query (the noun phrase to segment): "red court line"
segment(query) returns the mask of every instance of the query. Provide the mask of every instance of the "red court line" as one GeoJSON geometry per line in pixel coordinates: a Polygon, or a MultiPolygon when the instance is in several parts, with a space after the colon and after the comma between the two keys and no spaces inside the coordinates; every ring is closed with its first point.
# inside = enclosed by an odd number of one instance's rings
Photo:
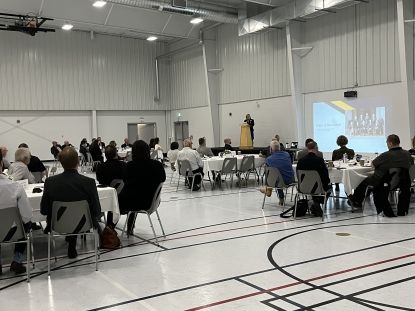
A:
{"type": "MultiPolygon", "coordinates": [[[[234,297],[204,305],[184,310],[187,311],[194,311],[201,310],[220,305],[252,297],[260,295],[278,290],[287,288],[303,284],[303,282],[298,281],[286,284],[272,288],[243,295],[234,297]]],[[[415,256],[415,253],[411,253],[406,255],[405,255],[384,260],[372,263],[334,272],[327,274],[318,276],[311,278],[305,280],[305,282],[310,282],[331,277],[334,276],[350,272],[391,262],[415,256]]]]}

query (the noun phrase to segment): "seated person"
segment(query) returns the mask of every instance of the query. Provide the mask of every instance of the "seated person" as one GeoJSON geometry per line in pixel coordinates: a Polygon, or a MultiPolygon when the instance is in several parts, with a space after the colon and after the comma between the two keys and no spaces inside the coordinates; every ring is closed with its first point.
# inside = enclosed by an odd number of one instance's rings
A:
{"type": "Polygon", "coordinates": [[[67,139],[66,141],[65,139],[63,146],[62,144],[62,149],[66,147],[72,147],[72,146],[67,139]]]}
{"type": "MultiPolygon", "coordinates": [[[[31,173],[41,173],[41,178],[42,180],[45,175],[47,178],[47,169],[39,158],[31,154],[30,159],[30,161],[28,165],[28,168],[31,173]]],[[[19,145],[19,148],[25,148],[29,149],[28,145],[24,143],[23,143],[19,145]]],[[[41,182],[41,180],[36,180],[36,182],[41,182]]]]}
{"type": "Polygon", "coordinates": [[[171,149],[167,152],[167,156],[169,160],[172,170],[175,171],[176,169],[175,165],[176,163],[179,151],[179,149],[178,151],[179,146],[178,142],[172,142],[170,148],[171,149]]]}
{"type": "MultiPolygon", "coordinates": [[[[5,175],[0,172],[0,209],[14,207],[18,208],[26,231],[30,226],[30,220],[32,217],[32,207],[29,202],[25,191],[21,185],[8,179],[5,175]]],[[[24,258],[23,254],[26,248],[26,243],[20,243],[15,245],[14,254],[13,260],[10,266],[10,270],[18,274],[25,273],[26,269],[22,263],[24,258]]],[[[2,153],[0,153],[0,168],[2,165],[2,153]]],[[[0,262],[0,276],[2,273],[1,261],[0,262]]]]}
{"type": "Polygon", "coordinates": [[[230,138],[225,138],[224,141],[224,145],[225,143],[224,148],[225,150],[234,151],[234,149],[231,145],[232,143],[230,138]]]}
{"type": "MultiPolygon", "coordinates": [[[[306,147],[302,150],[297,153],[297,161],[298,161],[309,153],[309,151],[307,147],[308,143],[313,142],[315,141],[309,137],[307,140],[306,138],[305,145],[306,147]]],[[[324,159],[323,153],[319,151],[318,152],[318,147],[316,143],[316,151],[315,155],[323,159],[324,159]]]]}
{"type": "MultiPolygon", "coordinates": [[[[150,159],[150,149],[148,144],[141,140],[137,140],[132,147],[132,161],[128,162],[125,167],[123,177],[124,183],[124,187],[119,197],[120,209],[121,213],[125,214],[130,211],[147,210],[151,207],[152,201],[156,190],[160,183],[163,183],[166,179],[165,171],[163,165],[158,161],[150,159]]],[[[134,226],[134,215],[128,219],[127,226],[127,230],[131,236],[134,226]]]]}
{"type": "Polygon", "coordinates": [[[122,150],[123,149],[131,148],[132,146],[132,144],[130,144],[128,138],[126,138],[125,137],[124,142],[121,146],[122,150]]]}
{"type": "Polygon", "coordinates": [[[413,156],[415,156],[415,135],[412,139],[411,146],[412,144],[412,147],[409,151],[409,153],[413,156]]]}
{"type": "Polygon", "coordinates": [[[208,157],[212,157],[214,156],[212,151],[210,148],[206,147],[206,138],[204,137],[200,138],[199,139],[199,146],[197,149],[197,151],[201,157],[205,157],[204,156],[208,157]]]}
{"type": "Polygon", "coordinates": [[[93,161],[96,161],[103,162],[104,159],[103,158],[100,142],[98,140],[94,140],[89,147],[89,151],[92,157],[93,161]]]}
{"type": "Polygon", "coordinates": [[[27,179],[30,185],[36,182],[34,177],[30,172],[28,168],[28,165],[30,162],[31,155],[30,154],[29,149],[25,148],[18,148],[15,153],[15,162],[11,164],[8,170],[8,175],[11,176],[14,181],[23,180],[27,179]]]}
{"type": "Polygon", "coordinates": [[[109,145],[110,145],[116,148],[117,147],[117,143],[113,140],[111,141],[110,141],[109,145]]]}
{"type": "Polygon", "coordinates": [[[277,133],[274,138],[280,143],[280,149],[281,151],[285,151],[286,148],[285,147],[280,141],[280,137],[277,133]]]}
{"type": "MultiPolygon", "coordinates": [[[[320,177],[322,184],[323,188],[327,193],[331,188],[330,180],[328,172],[324,159],[318,155],[317,143],[313,141],[309,141],[307,145],[307,149],[308,153],[299,160],[297,164],[297,170],[303,170],[307,171],[310,170],[317,171],[320,177]]],[[[321,211],[320,203],[323,203],[323,197],[313,197],[313,207],[321,211]]]]}
{"type": "Polygon", "coordinates": [[[414,160],[408,151],[403,150],[400,146],[400,140],[398,136],[393,134],[387,137],[387,144],[389,151],[382,153],[371,162],[375,170],[373,175],[364,179],[354,191],[353,195],[349,195],[348,203],[354,207],[362,207],[362,203],[365,198],[366,189],[369,185],[374,187],[373,192],[374,201],[378,214],[383,213],[387,217],[396,217],[391,207],[388,199],[389,191],[389,187],[385,187],[385,183],[388,183],[390,179],[388,172],[390,168],[399,168],[404,169],[404,174],[400,175],[401,180],[398,204],[398,216],[404,216],[408,214],[408,212],[410,201],[410,189],[411,181],[409,175],[409,169],[414,164],[414,160]]]}
{"type": "Polygon", "coordinates": [[[2,172],[4,170],[9,168],[10,164],[10,163],[6,158],[8,151],[7,147],[3,146],[1,146],[0,149],[0,153],[2,154],[3,162],[2,166],[0,166],[0,172],[2,172]]]}
{"type": "Polygon", "coordinates": [[[60,150],[61,152],[63,148],[55,141],[52,141],[52,146],[50,150],[52,155],[53,155],[56,160],[60,150]]]}
{"type": "Polygon", "coordinates": [[[160,140],[159,137],[155,137],[154,140],[154,150],[159,150],[163,151],[163,150],[160,144],[159,145],[160,140]]]}
{"type": "MultiPolygon", "coordinates": [[[[348,159],[348,160],[352,160],[354,157],[355,153],[353,149],[350,149],[345,146],[348,144],[348,140],[346,136],[342,135],[340,135],[337,139],[336,143],[340,148],[333,151],[332,156],[332,161],[336,161],[343,160],[343,155],[346,154],[348,159]]],[[[339,185],[337,182],[335,190],[339,192],[339,185]]]]}
{"type": "MultiPolygon", "coordinates": [[[[202,173],[203,176],[203,163],[201,158],[198,152],[197,151],[192,149],[192,143],[190,139],[185,139],[184,142],[184,147],[178,154],[178,160],[188,160],[192,169],[193,173],[202,173]]],[[[201,180],[201,176],[199,175],[195,177],[195,178],[193,190],[197,192],[200,188],[201,180]]],[[[189,188],[193,187],[192,186],[192,179],[188,177],[189,183],[189,188]]]]}
{"type": "MultiPolygon", "coordinates": [[[[116,148],[110,144],[105,147],[106,162],[98,166],[96,172],[96,178],[98,182],[102,185],[109,186],[113,180],[118,179],[123,179],[123,174],[126,164],[125,162],[119,160],[118,157],[116,148]]],[[[113,216],[112,212],[108,212],[107,225],[114,229],[115,225],[113,222],[113,216]]]]}
{"type": "Polygon", "coordinates": [[[98,146],[102,149],[106,148],[105,147],[105,143],[103,142],[102,141],[101,137],[97,137],[98,146]]]}
{"type": "MultiPolygon", "coordinates": [[[[58,158],[65,172],[52,176],[46,179],[44,186],[44,190],[41,202],[41,214],[47,216],[47,226],[44,232],[50,232],[50,227],[51,215],[53,202],[57,201],[66,202],[82,201],[85,200],[88,202],[91,216],[94,227],[100,230],[98,222],[101,215],[101,208],[96,185],[95,180],[78,173],[79,159],[78,154],[73,147],[67,147],[63,149],[58,158]]],[[[77,236],[69,236],[65,238],[68,243],[68,258],[77,258],[76,244],[77,236]]]]}
{"type": "Polygon", "coordinates": [[[336,143],[340,148],[333,151],[332,156],[332,161],[336,161],[341,160],[343,159],[343,155],[346,154],[348,159],[351,160],[354,158],[355,153],[353,149],[350,149],[345,146],[348,144],[348,140],[346,136],[342,135],[340,135],[337,139],[336,143]]]}
{"type": "Polygon", "coordinates": [[[86,138],[83,138],[81,142],[80,143],[80,147],[79,151],[84,157],[86,161],[87,159],[87,154],[89,151],[89,145],[90,147],[89,143],[88,143],[86,138]]]}
{"type": "MultiPolygon", "coordinates": [[[[266,165],[274,168],[278,169],[282,176],[286,185],[293,183],[295,181],[293,168],[292,167],[291,158],[289,154],[285,151],[280,151],[280,143],[276,140],[272,140],[270,144],[271,151],[271,155],[266,159],[266,165]]],[[[279,189],[278,190],[279,204],[283,206],[284,200],[284,194],[283,190],[279,189]]],[[[267,196],[271,196],[272,191],[272,187],[265,188],[260,189],[262,193],[266,192],[267,196]]]]}

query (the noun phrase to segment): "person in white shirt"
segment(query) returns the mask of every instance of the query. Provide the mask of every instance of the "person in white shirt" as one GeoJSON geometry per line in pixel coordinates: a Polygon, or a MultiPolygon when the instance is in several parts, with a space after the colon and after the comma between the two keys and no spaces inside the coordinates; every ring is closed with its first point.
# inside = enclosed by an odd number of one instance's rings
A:
{"type": "MultiPolygon", "coordinates": [[[[23,222],[25,225],[25,230],[29,230],[27,229],[30,228],[30,221],[32,217],[32,209],[30,205],[25,191],[22,185],[8,179],[6,175],[5,175],[0,172],[0,209],[14,207],[18,208],[23,222]]],[[[26,247],[26,243],[20,243],[15,245],[14,257],[9,270],[18,274],[26,272],[26,269],[22,263],[24,257],[23,256],[26,247]]],[[[0,168],[2,165],[2,155],[0,152],[0,168]]],[[[2,274],[1,261],[0,263],[0,274],[2,274]]],[[[1,254],[0,257],[1,260],[1,254]]]]}
{"type": "Polygon", "coordinates": [[[170,148],[170,149],[167,153],[167,157],[169,160],[172,170],[174,171],[176,170],[175,163],[176,163],[179,151],[179,149],[178,151],[179,146],[178,142],[172,142],[170,148]]]}
{"type": "MultiPolygon", "coordinates": [[[[203,176],[203,162],[198,152],[197,151],[192,149],[192,142],[190,139],[186,139],[185,141],[184,139],[184,147],[178,154],[178,160],[188,160],[192,169],[193,173],[201,173],[203,176]]],[[[194,186],[193,190],[196,191],[200,189],[201,177],[200,175],[199,175],[195,177],[194,186]]],[[[189,188],[191,187],[192,181],[190,177],[189,180],[189,188]]]]}
{"type": "Polygon", "coordinates": [[[35,179],[34,177],[30,172],[28,168],[28,165],[30,162],[31,155],[29,149],[25,148],[18,148],[15,153],[15,162],[11,164],[8,170],[8,175],[11,176],[14,181],[23,180],[27,179],[29,184],[31,184],[35,183],[35,179]]]}

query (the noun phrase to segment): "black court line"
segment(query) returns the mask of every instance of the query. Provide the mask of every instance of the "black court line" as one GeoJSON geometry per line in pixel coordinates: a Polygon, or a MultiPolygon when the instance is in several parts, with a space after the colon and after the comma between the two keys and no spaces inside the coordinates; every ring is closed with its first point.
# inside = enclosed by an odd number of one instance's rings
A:
{"type": "Polygon", "coordinates": [[[377,302],[364,299],[360,298],[356,298],[359,300],[363,302],[380,306],[391,308],[399,310],[404,310],[411,311],[415,310],[415,309],[411,308],[408,308],[400,306],[393,305],[377,302]]]}
{"type": "MultiPolygon", "coordinates": [[[[281,296],[277,294],[260,287],[252,283],[247,281],[240,278],[235,278],[235,280],[257,290],[269,295],[273,296],[273,297],[284,301],[300,308],[305,308],[305,306],[299,303],[295,302],[291,300],[281,296]]],[[[276,311],[277,310],[280,311],[284,311],[284,309],[277,307],[276,311]]]]}
{"type": "MultiPolygon", "coordinates": [[[[415,261],[410,262],[402,264],[369,272],[362,274],[327,283],[320,285],[320,286],[324,287],[328,287],[344,283],[355,280],[364,278],[370,276],[398,269],[410,266],[415,265],[415,261]]],[[[293,296],[305,293],[312,291],[316,291],[316,289],[308,287],[308,288],[301,290],[296,291],[283,295],[280,296],[286,298],[293,296]]],[[[262,302],[270,303],[275,301],[279,299],[277,298],[272,298],[270,299],[265,300],[262,302]]]]}
{"type": "Polygon", "coordinates": [[[183,198],[168,200],[162,200],[161,203],[173,202],[191,200],[205,198],[217,197],[224,196],[239,194],[243,194],[248,193],[259,192],[256,190],[252,190],[254,191],[242,191],[226,193],[217,194],[204,196],[203,195],[199,196],[198,196],[183,198]]]}

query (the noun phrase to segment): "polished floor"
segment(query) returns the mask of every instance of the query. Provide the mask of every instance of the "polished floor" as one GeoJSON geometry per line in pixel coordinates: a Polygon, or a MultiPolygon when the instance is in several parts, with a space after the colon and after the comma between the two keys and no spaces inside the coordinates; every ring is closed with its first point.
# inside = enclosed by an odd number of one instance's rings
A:
{"type": "MultiPolygon", "coordinates": [[[[206,182],[206,191],[191,193],[182,186],[178,191],[168,180],[164,186],[160,213],[167,236],[159,245],[154,244],[150,227],[145,216],[139,216],[134,237],[123,237],[121,249],[102,252],[98,272],[94,268],[91,241],[77,243],[82,254],[75,260],[68,260],[65,255],[65,243],[60,241],[61,250],[49,279],[46,270],[46,241],[39,233],[35,241],[36,266],[29,284],[24,277],[17,277],[7,272],[11,251],[3,249],[4,272],[0,279],[0,310],[212,310],[415,310],[415,214],[412,208],[408,217],[389,218],[377,217],[373,205],[367,205],[364,214],[358,212],[352,213],[344,200],[337,200],[335,209],[331,206],[328,218],[305,217],[297,220],[280,218],[281,207],[278,206],[275,194],[267,200],[264,210],[261,209],[262,197],[253,181],[248,188],[226,187],[214,190],[206,182]]],[[[124,216],[118,226],[123,226],[124,216]]]]}

